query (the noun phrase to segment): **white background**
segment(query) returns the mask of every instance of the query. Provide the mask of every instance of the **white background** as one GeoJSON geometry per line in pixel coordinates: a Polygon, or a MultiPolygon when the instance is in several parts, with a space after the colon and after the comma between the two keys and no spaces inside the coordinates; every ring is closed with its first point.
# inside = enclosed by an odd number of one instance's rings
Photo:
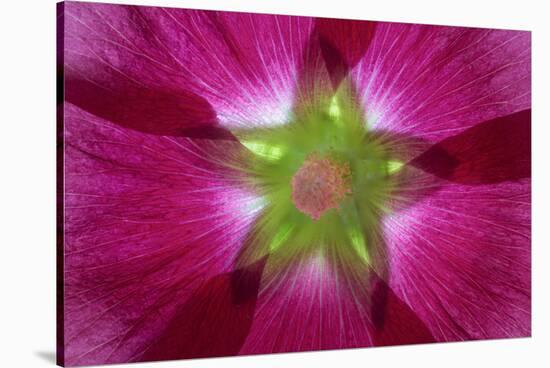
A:
{"type": "MultiPolygon", "coordinates": [[[[55,0],[21,1],[2,2],[0,10],[0,116],[0,367],[53,367],[55,346],[55,0]]],[[[400,367],[514,367],[549,366],[550,336],[549,270],[550,266],[549,217],[545,212],[550,210],[549,150],[550,56],[549,11],[543,8],[546,1],[430,0],[364,0],[354,1],[337,0],[324,3],[319,0],[147,0],[127,0],[134,4],[217,9],[423,23],[522,29],[533,30],[533,179],[533,338],[525,339],[368,349],[168,362],[131,366],[176,367],[400,367]]]]}

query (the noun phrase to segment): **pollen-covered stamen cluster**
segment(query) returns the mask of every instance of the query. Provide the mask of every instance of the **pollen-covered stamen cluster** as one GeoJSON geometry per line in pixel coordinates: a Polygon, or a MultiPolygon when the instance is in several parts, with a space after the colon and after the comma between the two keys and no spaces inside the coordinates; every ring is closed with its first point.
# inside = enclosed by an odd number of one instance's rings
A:
{"type": "Polygon", "coordinates": [[[350,166],[346,163],[339,162],[329,156],[322,156],[317,153],[312,153],[305,159],[303,164],[292,178],[292,200],[297,209],[303,213],[308,215],[314,220],[319,220],[322,215],[328,210],[338,208],[341,201],[346,195],[351,193],[350,166]]]}

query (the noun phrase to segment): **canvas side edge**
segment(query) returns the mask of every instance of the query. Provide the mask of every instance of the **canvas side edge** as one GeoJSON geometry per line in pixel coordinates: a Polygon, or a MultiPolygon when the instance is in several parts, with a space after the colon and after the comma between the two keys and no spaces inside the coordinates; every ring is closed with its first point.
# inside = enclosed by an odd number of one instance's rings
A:
{"type": "Polygon", "coordinates": [[[64,223],[64,96],[64,10],[65,6],[64,2],[56,3],[56,363],[61,366],[65,366],[65,356],[64,352],[65,348],[64,297],[64,232],[65,228],[64,223]]]}

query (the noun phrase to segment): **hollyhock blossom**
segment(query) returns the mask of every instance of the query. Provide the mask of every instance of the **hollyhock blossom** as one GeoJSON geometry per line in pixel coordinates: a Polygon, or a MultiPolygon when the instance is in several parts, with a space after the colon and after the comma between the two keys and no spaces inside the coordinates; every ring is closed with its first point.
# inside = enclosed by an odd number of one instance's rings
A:
{"type": "Polygon", "coordinates": [[[62,185],[60,221],[60,361],[68,365],[94,364],[529,336],[530,330],[530,40],[529,32],[112,5],[65,2],[59,6],[59,73],[63,92],[60,116],[62,185]]]}

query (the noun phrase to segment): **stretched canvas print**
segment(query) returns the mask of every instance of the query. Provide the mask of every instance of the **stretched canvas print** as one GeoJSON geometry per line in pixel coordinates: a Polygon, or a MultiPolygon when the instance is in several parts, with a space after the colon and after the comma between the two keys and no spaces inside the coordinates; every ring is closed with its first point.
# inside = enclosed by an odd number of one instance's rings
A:
{"type": "Polygon", "coordinates": [[[58,3],[58,364],[72,366],[520,337],[531,336],[530,244],[531,240],[531,32],[260,14],[73,2],[58,3]]]}

